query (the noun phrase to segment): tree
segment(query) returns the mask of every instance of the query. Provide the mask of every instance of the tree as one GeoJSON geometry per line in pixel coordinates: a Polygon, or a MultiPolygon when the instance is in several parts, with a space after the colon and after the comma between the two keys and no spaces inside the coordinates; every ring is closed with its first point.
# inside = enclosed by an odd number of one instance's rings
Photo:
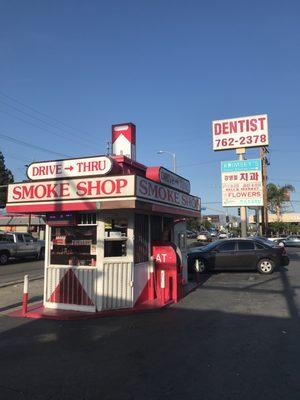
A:
{"type": "Polygon", "coordinates": [[[12,172],[8,169],[6,168],[5,164],[5,160],[2,152],[0,150],[0,208],[5,208],[7,199],[7,189],[8,189],[7,185],[14,182],[14,178],[12,172]]]}
{"type": "Polygon", "coordinates": [[[277,221],[280,221],[284,204],[287,200],[290,192],[294,192],[295,188],[291,185],[290,184],[286,184],[282,186],[277,185],[273,183],[269,183],[267,186],[268,208],[271,213],[275,213],[277,216],[277,221]]]}

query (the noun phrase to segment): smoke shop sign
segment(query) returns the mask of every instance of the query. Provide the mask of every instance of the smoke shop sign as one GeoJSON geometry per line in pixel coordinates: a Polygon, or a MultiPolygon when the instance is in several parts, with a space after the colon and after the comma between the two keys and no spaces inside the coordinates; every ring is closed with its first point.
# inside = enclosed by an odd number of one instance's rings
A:
{"type": "Polygon", "coordinates": [[[103,156],[97,156],[95,157],[83,158],[49,161],[29,164],[27,171],[27,176],[32,180],[52,179],[67,178],[85,176],[89,176],[106,175],[112,170],[112,161],[109,157],[103,156]]]}
{"type": "Polygon", "coordinates": [[[116,197],[131,196],[134,194],[134,176],[126,176],[99,178],[77,179],[58,181],[49,181],[26,183],[21,183],[9,185],[8,192],[8,203],[20,203],[47,202],[51,202],[69,200],[79,200],[116,197]]]}
{"type": "Polygon", "coordinates": [[[137,176],[137,187],[136,191],[137,197],[141,197],[156,202],[163,203],[192,210],[199,211],[200,209],[200,199],[197,197],[176,190],[156,183],[147,179],[137,176]]]}

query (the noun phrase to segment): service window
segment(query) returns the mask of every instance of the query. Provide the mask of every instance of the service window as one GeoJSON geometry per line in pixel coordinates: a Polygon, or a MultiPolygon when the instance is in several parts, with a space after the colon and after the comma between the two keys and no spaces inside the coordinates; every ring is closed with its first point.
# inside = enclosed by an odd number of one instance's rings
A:
{"type": "Polygon", "coordinates": [[[254,242],[250,241],[239,241],[238,244],[238,250],[241,251],[247,251],[254,250],[255,248],[254,242]]]}
{"type": "Polygon", "coordinates": [[[127,255],[127,240],[128,220],[125,218],[105,218],[105,229],[104,252],[104,257],[123,257],[127,255]]]}
{"type": "Polygon", "coordinates": [[[223,244],[218,247],[219,252],[223,252],[234,251],[235,249],[235,242],[231,241],[233,242],[227,242],[223,244]]]}
{"type": "Polygon", "coordinates": [[[96,243],[97,245],[96,236],[96,226],[70,226],[66,227],[62,226],[58,227],[51,227],[51,239],[50,262],[53,265],[91,266],[96,266],[96,243]]]}

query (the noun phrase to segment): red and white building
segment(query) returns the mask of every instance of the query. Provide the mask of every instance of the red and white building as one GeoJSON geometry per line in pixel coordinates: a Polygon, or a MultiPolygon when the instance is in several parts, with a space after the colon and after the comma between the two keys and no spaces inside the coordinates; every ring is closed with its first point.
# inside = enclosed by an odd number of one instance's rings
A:
{"type": "Polygon", "coordinates": [[[113,155],[40,162],[31,164],[28,168],[28,181],[10,185],[8,191],[7,211],[13,213],[30,213],[46,215],[46,246],[43,313],[52,310],[71,310],[85,312],[102,312],[106,310],[127,309],[138,307],[142,304],[158,302],[177,301],[181,296],[183,285],[188,282],[186,256],[185,217],[200,217],[200,199],[190,194],[190,185],[189,181],[161,167],[148,167],[135,161],[136,141],[134,124],[126,123],[112,126],[113,155]]]}

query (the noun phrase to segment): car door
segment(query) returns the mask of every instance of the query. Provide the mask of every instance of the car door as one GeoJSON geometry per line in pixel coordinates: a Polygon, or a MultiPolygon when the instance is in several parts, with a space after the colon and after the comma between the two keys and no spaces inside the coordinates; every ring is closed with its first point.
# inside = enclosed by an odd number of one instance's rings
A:
{"type": "Polygon", "coordinates": [[[36,246],[35,244],[32,236],[28,234],[23,234],[26,246],[26,252],[28,256],[30,256],[35,255],[36,251],[36,249],[35,251],[36,246]]]}
{"type": "Polygon", "coordinates": [[[16,243],[17,255],[22,257],[28,255],[28,252],[27,247],[25,241],[25,240],[22,233],[16,233],[15,235],[16,239],[16,243]]]}
{"type": "Polygon", "coordinates": [[[213,266],[214,264],[214,269],[234,269],[236,261],[235,256],[236,241],[232,240],[228,241],[225,241],[213,250],[214,255],[214,259],[213,266]]]}
{"type": "Polygon", "coordinates": [[[254,241],[250,240],[240,240],[237,242],[236,261],[236,268],[239,269],[255,269],[257,264],[258,258],[258,256],[255,250],[255,245],[254,241]]]}

